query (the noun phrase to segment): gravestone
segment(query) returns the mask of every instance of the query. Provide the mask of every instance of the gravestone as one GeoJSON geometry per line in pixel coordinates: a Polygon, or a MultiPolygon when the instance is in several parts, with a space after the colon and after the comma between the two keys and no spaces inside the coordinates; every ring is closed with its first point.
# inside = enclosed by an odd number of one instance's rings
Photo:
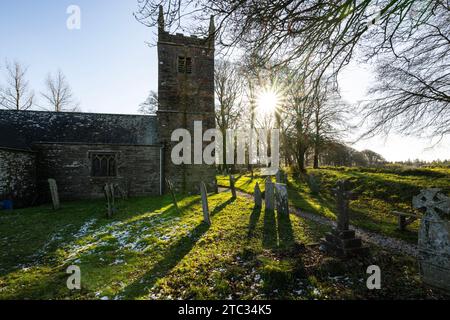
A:
{"type": "Polygon", "coordinates": [[[211,225],[210,215],[208,203],[208,198],[206,186],[204,182],[201,182],[200,185],[201,197],[202,201],[202,205],[204,221],[206,223],[209,225],[211,225]]]}
{"type": "Polygon", "coordinates": [[[343,257],[350,257],[367,252],[367,248],[363,247],[361,239],[355,237],[355,231],[349,229],[349,200],[352,198],[353,194],[349,189],[349,182],[346,180],[339,180],[335,189],[333,189],[336,197],[337,221],[337,225],[330,233],[326,234],[323,244],[323,248],[328,252],[343,257]]]}
{"type": "Polygon", "coordinates": [[[270,177],[270,176],[266,178],[265,185],[265,206],[266,210],[274,210],[274,185],[270,177]]]}
{"type": "Polygon", "coordinates": [[[318,179],[315,175],[311,174],[308,177],[308,184],[311,191],[311,194],[316,195],[318,195],[320,192],[320,183],[318,179]]]}
{"type": "Polygon", "coordinates": [[[254,197],[255,207],[260,208],[262,207],[262,194],[258,183],[256,183],[254,190],[254,197]]]}
{"type": "Polygon", "coordinates": [[[178,213],[180,212],[177,201],[174,190],[173,185],[171,180],[166,178],[166,180],[167,186],[171,195],[173,204],[178,213]]]}
{"type": "Polygon", "coordinates": [[[418,244],[419,254],[419,263],[421,276],[424,283],[450,292],[450,198],[441,193],[441,189],[434,188],[424,190],[417,196],[413,197],[413,207],[417,209],[425,209],[425,213],[421,221],[418,244]]]}
{"type": "Polygon", "coordinates": [[[279,169],[276,174],[275,176],[276,178],[276,183],[284,183],[283,175],[283,171],[282,173],[281,169],[279,169]]]}
{"type": "Polygon", "coordinates": [[[55,180],[53,179],[48,179],[48,181],[50,189],[52,201],[54,210],[58,210],[60,207],[60,203],[57,185],[55,180]]]}
{"type": "Polygon", "coordinates": [[[277,183],[275,185],[275,192],[276,206],[278,214],[285,215],[285,216],[289,215],[289,211],[288,194],[287,186],[285,184],[277,183]]]}
{"type": "Polygon", "coordinates": [[[237,197],[236,192],[235,183],[235,179],[233,175],[230,175],[229,180],[230,178],[230,187],[233,199],[237,197]]]}
{"type": "Polygon", "coordinates": [[[105,197],[107,201],[107,216],[108,218],[112,218],[115,211],[116,211],[115,204],[115,198],[114,185],[111,183],[106,183],[104,189],[105,197]]]}

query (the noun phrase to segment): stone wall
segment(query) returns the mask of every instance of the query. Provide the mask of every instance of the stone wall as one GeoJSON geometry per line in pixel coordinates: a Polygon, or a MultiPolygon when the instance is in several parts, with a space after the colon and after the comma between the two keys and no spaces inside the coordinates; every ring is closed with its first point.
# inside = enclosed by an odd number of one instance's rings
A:
{"type": "Polygon", "coordinates": [[[33,203],[33,201],[36,195],[36,154],[32,152],[12,149],[4,149],[0,148],[0,200],[5,197],[12,196],[14,201],[14,207],[20,207],[27,206],[33,203]]]}
{"type": "Polygon", "coordinates": [[[130,196],[148,196],[160,194],[160,147],[156,145],[145,146],[139,145],[72,144],[41,144],[33,145],[38,152],[38,183],[43,202],[49,200],[49,193],[47,179],[52,178],[56,180],[61,200],[69,200],[99,198],[104,197],[103,188],[106,183],[116,183],[130,196]],[[117,177],[91,177],[92,164],[89,155],[97,152],[113,152],[118,154],[119,160],[117,177]]]}

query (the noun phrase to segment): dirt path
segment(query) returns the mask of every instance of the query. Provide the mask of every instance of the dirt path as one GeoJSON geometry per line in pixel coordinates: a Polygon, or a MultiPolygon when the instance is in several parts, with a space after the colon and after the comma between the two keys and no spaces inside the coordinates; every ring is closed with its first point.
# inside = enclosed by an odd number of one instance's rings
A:
{"type": "MultiPolygon", "coordinates": [[[[368,231],[352,225],[350,225],[350,229],[355,230],[356,235],[364,241],[373,244],[383,247],[383,248],[391,250],[417,258],[418,256],[418,250],[416,245],[410,244],[405,241],[398,239],[386,236],[373,232],[368,231]]],[[[310,220],[323,225],[332,226],[332,227],[336,226],[336,222],[323,216],[306,212],[297,208],[290,206],[290,211],[295,214],[302,218],[310,220]]],[[[251,199],[253,198],[252,195],[245,193],[241,191],[237,191],[239,195],[251,199]]],[[[226,192],[230,189],[223,188],[219,188],[219,192],[226,192]]]]}

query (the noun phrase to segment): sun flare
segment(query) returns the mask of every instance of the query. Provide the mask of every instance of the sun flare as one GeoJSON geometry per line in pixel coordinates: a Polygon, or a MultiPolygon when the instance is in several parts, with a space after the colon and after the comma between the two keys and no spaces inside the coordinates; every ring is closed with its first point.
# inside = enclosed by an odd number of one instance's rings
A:
{"type": "Polygon", "coordinates": [[[259,109],[263,112],[268,113],[275,111],[276,109],[279,105],[281,100],[279,95],[276,91],[271,88],[269,88],[261,91],[261,92],[258,96],[257,101],[257,105],[259,109]]]}

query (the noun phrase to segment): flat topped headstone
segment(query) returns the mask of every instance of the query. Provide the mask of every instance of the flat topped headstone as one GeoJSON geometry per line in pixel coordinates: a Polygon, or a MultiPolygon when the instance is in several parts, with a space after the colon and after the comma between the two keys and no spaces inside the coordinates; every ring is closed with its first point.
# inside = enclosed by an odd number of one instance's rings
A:
{"type": "Polygon", "coordinates": [[[278,213],[278,214],[285,215],[289,215],[289,210],[288,193],[287,186],[284,184],[279,183],[275,184],[275,191],[276,205],[278,213]]]}
{"type": "Polygon", "coordinates": [[[58,210],[60,207],[60,203],[57,185],[55,180],[53,179],[48,179],[52,200],[54,210],[58,210]]]}
{"type": "Polygon", "coordinates": [[[262,207],[262,193],[259,186],[259,183],[256,183],[254,190],[254,197],[255,207],[260,208],[262,207]]]}
{"type": "Polygon", "coordinates": [[[275,209],[274,204],[274,185],[272,181],[271,180],[270,176],[266,178],[265,185],[265,204],[266,210],[273,210],[275,209]]]}
{"type": "Polygon", "coordinates": [[[413,198],[413,207],[417,209],[426,209],[421,221],[418,244],[420,272],[423,282],[431,286],[450,292],[450,215],[450,198],[442,193],[441,189],[433,188],[420,191],[422,192],[413,198]]]}
{"type": "Polygon", "coordinates": [[[202,206],[203,212],[204,222],[208,224],[209,225],[211,225],[210,215],[208,203],[208,199],[207,190],[206,186],[204,182],[201,182],[200,185],[200,189],[202,202],[202,206]]]}

